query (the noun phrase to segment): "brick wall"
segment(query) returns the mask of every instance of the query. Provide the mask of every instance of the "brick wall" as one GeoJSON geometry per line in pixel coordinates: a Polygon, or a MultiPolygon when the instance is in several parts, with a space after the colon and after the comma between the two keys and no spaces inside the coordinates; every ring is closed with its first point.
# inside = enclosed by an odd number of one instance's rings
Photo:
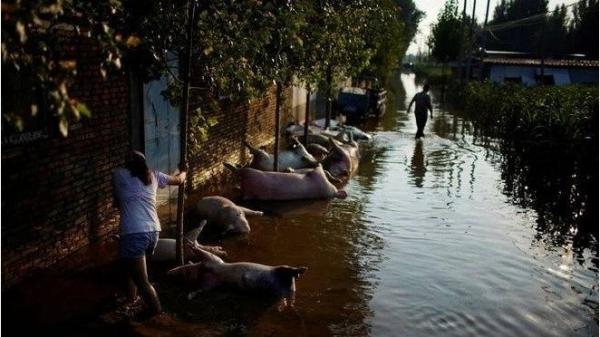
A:
{"type": "MultiPolygon", "coordinates": [[[[112,208],[111,175],[113,168],[121,164],[129,147],[128,124],[129,94],[127,78],[123,75],[113,75],[105,81],[101,77],[96,49],[91,40],[76,38],[64,49],[65,57],[76,59],[80,66],[76,82],[70,89],[71,96],[81,99],[86,102],[93,114],[92,118],[71,125],[69,136],[63,139],[54,129],[55,122],[49,122],[49,131],[39,139],[18,144],[9,144],[3,138],[2,151],[2,287],[7,287],[54,264],[75,251],[94,242],[101,240],[117,228],[116,211],[112,208]]],[[[9,83],[3,83],[3,94],[8,93],[9,83]]]]}
{"type": "MultiPolygon", "coordinates": [[[[77,81],[70,89],[71,95],[87,103],[92,113],[92,118],[84,120],[71,127],[68,138],[63,138],[53,131],[48,137],[15,145],[2,143],[2,287],[7,288],[44,270],[60,268],[75,269],[98,259],[99,252],[94,249],[81,249],[104,240],[118,229],[118,214],[112,207],[111,173],[114,168],[122,165],[126,154],[130,147],[128,78],[124,75],[114,75],[106,80],[101,79],[95,48],[89,40],[74,40],[66,50],[67,56],[81,60],[77,81]],[[77,261],[65,263],[66,257],[72,259],[76,256],[77,261]],[[86,254],[72,254],[83,250],[86,254]]],[[[201,152],[190,156],[189,185],[196,194],[206,190],[219,191],[232,182],[232,174],[224,174],[223,162],[243,163],[249,160],[249,155],[243,146],[242,139],[258,146],[270,146],[273,142],[275,119],[275,91],[273,87],[264,97],[242,105],[226,106],[206,114],[217,118],[218,124],[210,129],[208,140],[203,144],[201,152]]],[[[282,95],[281,125],[283,130],[287,121],[293,120],[289,106],[291,92],[287,88],[282,95]]],[[[199,105],[192,96],[191,110],[199,105]]]]}
{"type": "MultiPolygon", "coordinates": [[[[222,162],[227,162],[239,164],[246,164],[251,157],[241,141],[245,140],[256,147],[265,146],[271,149],[274,140],[276,93],[274,86],[265,96],[246,104],[231,106],[224,103],[218,111],[205,110],[205,115],[216,117],[218,124],[209,130],[209,136],[206,142],[202,144],[202,152],[189,155],[189,181],[192,192],[201,193],[205,191],[219,191],[220,187],[232,184],[232,175],[224,174],[225,169],[222,162]]],[[[282,91],[281,128],[284,129],[287,122],[294,119],[289,107],[291,92],[289,88],[282,91]]],[[[191,102],[192,109],[198,106],[198,102],[191,102]]]]}

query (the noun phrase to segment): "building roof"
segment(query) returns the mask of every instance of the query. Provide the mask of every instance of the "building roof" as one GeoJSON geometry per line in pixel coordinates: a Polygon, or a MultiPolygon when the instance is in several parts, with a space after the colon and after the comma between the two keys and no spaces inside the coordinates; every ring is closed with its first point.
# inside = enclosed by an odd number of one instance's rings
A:
{"type": "MultiPolygon", "coordinates": [[[[549,67],[573,67],[594,68],[598,68],[599,64],[598,60],[569,59],[544,59],[544,66],[549,67]]],[[[485,57],[482,61],[487,64],[500,64],[522,66],[541,66],[541,59],[525,58],[514,58],[492,57],[485,57]]]]}

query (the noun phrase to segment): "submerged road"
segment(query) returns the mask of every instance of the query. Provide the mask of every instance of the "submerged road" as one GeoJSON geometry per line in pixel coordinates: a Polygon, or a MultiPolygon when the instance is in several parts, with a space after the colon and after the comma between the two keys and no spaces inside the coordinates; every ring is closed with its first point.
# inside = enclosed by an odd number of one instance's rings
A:
{"type": "MultiPolygon", "coordinates": [[[[420,141],[413,139],[416,128],[413,115],[405,112],[409,100],[419,89],[411,74],[397,74],[394,97],[383,120],[363,126],[374,133],[374,141],[362,145],[362,158],[359,170],[346,187],[349,196],[346,200],[299,202],[261,206],[272,215],[251,219],[252,232],[246,237],[221,242],[229,253],[228,260],[308,266],[308,270],[298,282],[295,306],[281,311],[255,298],[234,294],[211,293],[191,301],[184,300],[180,290],[160,287],[165,308],[181,321],[177,331],[195,331],[197,324],[213,324],[233,335],[258,336],[598,336],[598,252],[595,245],[576,254],[568,235],[558,241],[547,239],[550,234],[536,229],[537,211],[518,206],[506,192],[500,166],[503,154],[474,144],[467,125],[457,116],[437,108],[425,131],[426,137],[420,141]]],[[[434,106],[439,106],[433,93],[434,106]]]]}

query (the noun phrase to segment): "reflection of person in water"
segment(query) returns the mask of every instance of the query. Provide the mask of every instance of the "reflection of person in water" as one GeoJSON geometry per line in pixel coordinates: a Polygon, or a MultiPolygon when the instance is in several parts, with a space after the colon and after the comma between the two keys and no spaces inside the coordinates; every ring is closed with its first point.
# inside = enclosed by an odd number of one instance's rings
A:
{"type": "Polygon", "coordinates": [[[411,161],[410,170],[410,174],[414,181],[415,186],[420,188],[423,187],[423,183],[426,170],[424,162],[423,143],[421,140],[417,140],[415,146],[415,147],[411,161]]]}
{"type": "Polygon", "coordinates": [[[414,96],[409,105],[407,110],[409,113],[411,108],[414,102],[415,104],[415,114],[417,126],[418,129],[415,138],[424,137],[423,131],[427,121],[427,110],[431,111],[430,112],[430,117],[433,118],[433,113],[432,109],[431,98],[428,92],[430,88],[428,84],[425,84],[422,91],[414,96]]]}

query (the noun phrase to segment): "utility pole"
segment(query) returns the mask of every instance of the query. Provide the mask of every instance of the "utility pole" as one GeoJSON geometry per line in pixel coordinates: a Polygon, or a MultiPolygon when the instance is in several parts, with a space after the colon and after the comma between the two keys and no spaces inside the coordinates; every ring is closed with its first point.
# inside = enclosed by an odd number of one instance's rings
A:
{"type": "Polygon", "coordinates": [[[487,26],[489,13],[490,4],[490,0],[487,0],[486,11],[484,25],[484,27],[487,26]]]}
{"type": "MultiPolygon", "coordinates": [[[[187,171],[188,167],[187,156],[188,117],[189,103],[189,91],[191,76],[191,68],[193,36],[193,28],[195,20],[195,0],[190,0],[188,4],[188,15],[187,42],[184,61],[183,84],[183,101],[180,110],[180,171],[187,171]]],[[[184,205],[186,183],[179,185],[178,192],[177,214],[176,225],[177,229],[176,242],[176,260],[180,265],[184,265],[183,242],[183,227],[184,205]]]]}
{"type": "MultiPolygon", "coordinates": [[[[464,69],[464,59],[465,57],[464,52],[464,48],[461,48],[460,57],[461,62],[460,63],[460,80],[462,84],[463,78],[464,78],[466,73],[466,69],[464,69]]],[[[466,23],[467,18],[466,17],[467,4],[467,0],[464,0],[463,3],[462,25],[463,30],[466,23]]]]}
{"type": "MultiPolygon", "coordinates": [[[[483,43],[482,41],[484,51],[487,51],[487,33],[485,29],[487,29],[490,4],[490,0],[487,0],[486,11],[484,23],[483,36],[482,35],[483,41],[483,43]]],[[[483,62],[482,62],[480,67],[480,74],[479,78],[481,82],[483,75],[483,62]]]]}
{"type": "Polygon", "coordinates": [[[472,51],[474,44],[473,38],[474,34],[475,17],[476,1],[477,0],[473,0],[472,15],[470,29],[470,43],[468,56],[467,65],[467,83],[471,78],[471,67],[472,51]]]}

